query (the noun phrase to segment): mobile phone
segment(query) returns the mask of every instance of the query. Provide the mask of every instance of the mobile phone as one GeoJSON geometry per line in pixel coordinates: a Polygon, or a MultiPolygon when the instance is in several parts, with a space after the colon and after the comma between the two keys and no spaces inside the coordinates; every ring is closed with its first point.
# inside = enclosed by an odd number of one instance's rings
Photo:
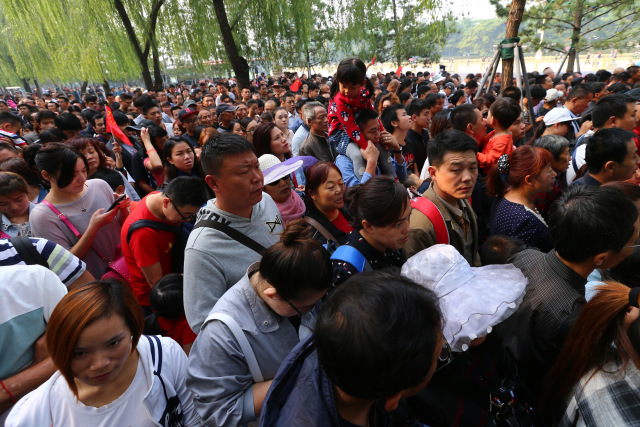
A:
{"type": "Polygon", "coordinates": [[[117,198],[107,210],[106,212],[108,212],[112,210],[123,200],[127,197],[126,194],[117,198]]]}

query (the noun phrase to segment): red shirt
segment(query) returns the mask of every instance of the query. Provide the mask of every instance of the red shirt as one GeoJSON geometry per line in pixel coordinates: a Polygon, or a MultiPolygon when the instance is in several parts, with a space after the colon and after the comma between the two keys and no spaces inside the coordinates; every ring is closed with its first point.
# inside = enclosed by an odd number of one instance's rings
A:
{"type": "Polygon", "coordinates": [[[141,268],[150,266],[160,261],[163,276],[172,272],[172,254],[171,249],[175,239],[175,233],[146,227],[135,230],[132,234],[128,245],[126,241],[127,234],[131,224],[140,219],[146,219],[173,225],[178,224],[163,221],[153,215],[149,210],[146,203],[146,199],[149,195],[158,193],[153,192],[143,198],[136,207],[129,215],[121,229],[121,247],[131,276],[130,283],[133,292],[141,306],[150,306],[149,295],[151,289],[142,272],[141,268]]]}
{"type": "Polygon", "coordinates": [[[479,148],[480,150],[477,155],[478,164],[481,171],[488,174],[492,166],[497,163],[498,160],[501,155],[506,154],[510,155],[513,150],[513,142],[511,134],[506,134],[495,136],[495,130],[487,136],[485,144],[479,148]]]}
{"type": "Polygon", "coordinates": [[[165,331],[167,331],[165,335],[175,340],[178,344],[183,345],[190,344],[194,342],[197,336],[190,328],[184,314],[178,319],[167,319],[157,315],[158,325],[165,331]]]}
{"type": "Polygon", "coordinates": [[[340,211],[339,214],[333,221],[331,221],[334,226],[345,233],[349,233],[354,229],[351,225],[346,219],[340,211]]]}

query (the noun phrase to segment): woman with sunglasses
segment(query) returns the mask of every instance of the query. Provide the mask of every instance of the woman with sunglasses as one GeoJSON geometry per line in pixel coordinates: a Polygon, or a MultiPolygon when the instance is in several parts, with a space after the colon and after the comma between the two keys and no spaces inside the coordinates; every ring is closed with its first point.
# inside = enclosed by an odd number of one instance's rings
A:
{"type": "Polygon", "coordinates": [[[204,425],[236,426],[257,420],[268,389],[283,360],[294,347],[313,330],[316,318],[315,304],[324,296],[331,284],[331,262],[328,252],[316,241],[312,239],[310,226],[302,219],[290,222],[278,242],[265,252],[261,261],[250,266],[244,277],[220,298],[205,321],[190,353],[187,383],[196,396],[195,405],[204,425]]]}
{"type": "Polygon", "coordinates": [[[301,218],[304,216],[306,208],[304,203],[301,198],[292,187],[291,175],[295,170],[299,169],[299,164],[302,164],[302,159],[295,163],[296,157],[282,163],[274,155],[266,154],[259,157],[260,167],[263,173],[264,179],[264,192],[270,195],[276,204],[281,215],[281,219],[284,227],[289,221],[301,218]]]}

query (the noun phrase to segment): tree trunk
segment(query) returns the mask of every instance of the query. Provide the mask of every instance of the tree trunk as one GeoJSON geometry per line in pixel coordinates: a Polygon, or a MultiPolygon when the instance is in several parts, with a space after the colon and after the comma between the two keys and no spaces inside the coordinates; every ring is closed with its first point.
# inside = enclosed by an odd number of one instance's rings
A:
{"type": "MultiPolygon", "coordinates": [[[[153,83],[148,63],[149,45],[152,41],[151,39],[148,40],[144,52],[142,49],[136,35],[135,30],[127,13],[122,0],[114,0],[114,5],[121,19],[126,31],[129,40],[133,47],[141,67],[142,77],[147,90],[153,90],[153,83]]],[[[156,17],[163,1],[158,1],[160,2],[155,4],[152,13],[152,21],[154,20],[154,12],[156,17]]],[[[153,33],[155,33],[155,22],[152,22],[153,33]]]]}
{"type": "Polygon", "coordinates": [[[152,50],[152,56],[154,71],[154,77],[155,81],[154,86],[154,90],[157,91],[161,90],[163,87],[163,83],[161,65],[159,60],[159,56],[157,47],[154,42],[152,50]]]}
{"type": "Polygon", "coordinates": [[[87,89],[88,81],[84,80],[82,84],[80,90],[81,95],[85,94],[87,89]]]}
{"type": "Polygon", "coordinates": [[[395,40],[394,41],[394,48],[396,56],[397,67],[400,68],[402,59],[399,48],[400,38],[398,31],[397,9],[396,0],[393,0],[393,16],[394,30],[395,34],[394,35],[395,40]]]}
{"type": "Polygon", "coordinates": [[[106,78],[105,78],[103,82],[103,86],[105,97],[106,99],[106,94],[111,92],[111,89],[109,84],[106,78]]]}
{"type": "Polygon", "coordinates": [[[28,93],[32,93],[32,90],[27,79],[23,77],[21,80],[24,88],[27,94],[28,93]]]}
{"type": "Polygon", "coordinates": [[[224,48],[230,63],[237,78],[240,92],[244,88],[250,86],[249,67],[246,59],[241,56],[240,55],[230,27],[223,0],[212,0],[217,20],[221,31],[224,48]]]}
{"type": "Polygon", "coordinates": [[[581,34],[581,27],[583,15],[583,6],[584,0],[576,0],[574,12],[573,17],[573,27],[571,41],[571,47],[569,52],[567,68],[566,72],[572,73],[574,69],[576,54],[580,40],[581,34]]]}
{"type": "MultiPolygon", "coordinates": [[[[505,38],[517,37],[522,19],[525,6],[526,0],[513,0],[510,9],[506,25],[505,38]]],[[[502,93],[506,87],[513,86],[513,78],[514,58],[510,59],[503,59],[501,91],[502,93]]]]}
{"type": "Polygon", "coordinates": [[[40,87],[38,80],[34,78],[34,83],[36,87],[38,94],[39,97],[43,97],[43,93],[40,87]]]}

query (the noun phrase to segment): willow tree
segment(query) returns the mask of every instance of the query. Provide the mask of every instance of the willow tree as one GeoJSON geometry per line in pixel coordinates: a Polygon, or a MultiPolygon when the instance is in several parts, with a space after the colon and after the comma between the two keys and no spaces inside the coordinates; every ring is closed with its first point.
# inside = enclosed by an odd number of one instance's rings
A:
{"type": "Polygon", "coordinates": [[[453,28],[454,17],[450,12],[445,12],[445,3],[441,0],[380,0],[374,3],[367,0],[337,0],[337,41],[341,51],[347,54],[353,54],[369,59],[375,55],[378,62],[389,60],[399,66],[411,57],[421,57],[426,61],[436,61],[440,58],[441,50],[453,28]]]}
{"type": "MultiPolygon", "coordinates": [[[[14,61],[17,74],[32,75],[37,78],[56,81],[82,80],[99,81],[124,79],[147,74],[149,67],[136,53],[127,28],[116,7],[116,3],[127,7],[130,27],[143,46],[149,36],[144,17],[157,0],[94,0],[90,1],[80,0],[51,1],[47,0],[0,0],[6,21],[5,34],[10,34],[15,42],[10,45],[8,53],[14,61]]],[[[145,84],[151,89],[151,78],[145,80],[145,84]]]]}

